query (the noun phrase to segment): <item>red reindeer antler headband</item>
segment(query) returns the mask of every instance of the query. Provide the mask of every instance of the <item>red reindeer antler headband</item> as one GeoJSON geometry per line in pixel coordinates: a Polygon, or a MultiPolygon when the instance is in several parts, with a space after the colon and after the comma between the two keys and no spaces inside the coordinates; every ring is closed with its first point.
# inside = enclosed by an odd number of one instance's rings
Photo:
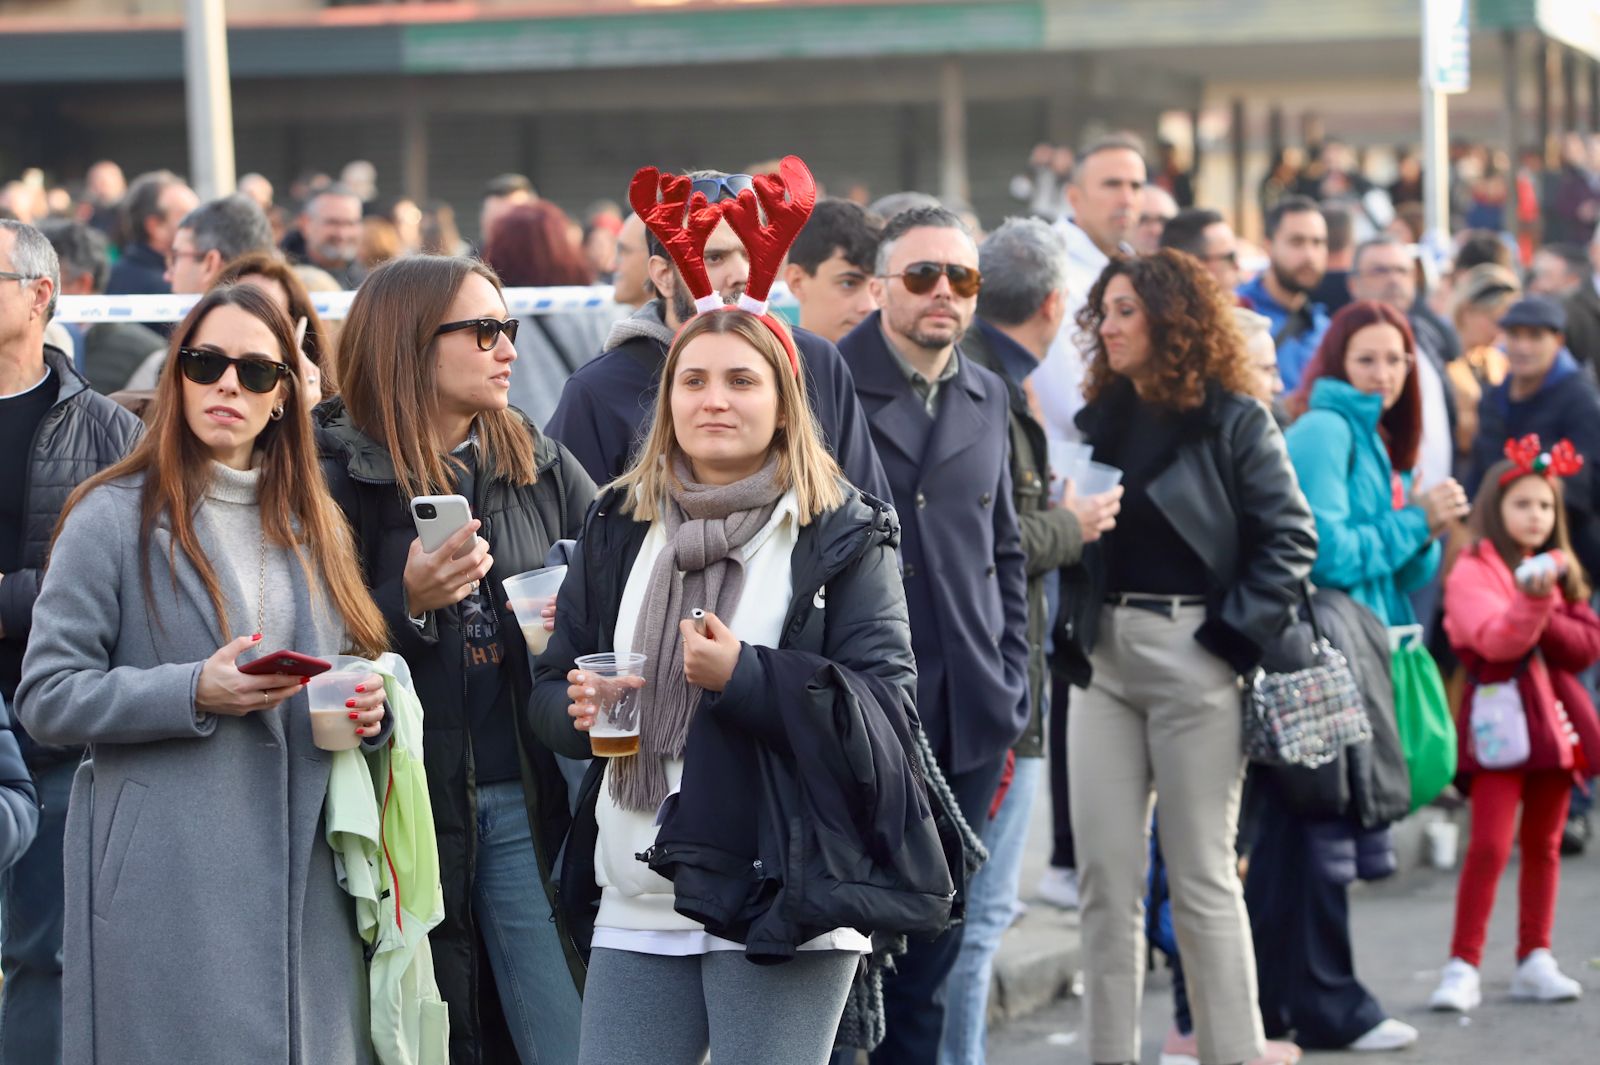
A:
{"type": "Polygon", "coordinates": [[[1499,484],[1503,487],[1522,476],[1539,475],[1549,479],[1571,477],[1584,467],[1584,461],[1569,440],[1563,439],[1547,451],[1543,450],[1539,437],[1534,433],[1518,439],[1507,440],[1503,451],[1514,466],[1500,477],[1499,484]]]}
{"type": "Polygon", "coordinates": [[[788,155],[781,162],[778,174],[760,175],[736,198],[710,205],[703,193],[693,192],[690,178],[662,174],[654,167],[640,168],[630,185],[629,200],[635,211],[668,251],[694,300],[697,314],[728,309],[713,289],[704,262],[704,245],[721,220],[726,219],[744,244],[750,261],[750,273],[737,307],[760,318],[780,341],[797,376],[800,372],[798,355],[789,332],[768,313],[768,296],[785,256],[815,207],[816,183],[800,158],[788,155]]]}

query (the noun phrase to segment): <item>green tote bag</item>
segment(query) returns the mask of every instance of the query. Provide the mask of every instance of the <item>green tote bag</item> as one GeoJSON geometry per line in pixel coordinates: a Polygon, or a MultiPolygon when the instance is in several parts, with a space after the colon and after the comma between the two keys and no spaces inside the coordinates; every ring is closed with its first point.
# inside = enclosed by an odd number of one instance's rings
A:
{"type": "Polygon", "coordinates": [[[1397,725],[1410,776],[1412,812],[1423,806],[1438,796],[1455,776],[1457,764],[1457,738],[1455,725],[1442,677],[1435,661],[1422,642],[1420,625],[1391,628],[1391,664],[1397,725]]]}

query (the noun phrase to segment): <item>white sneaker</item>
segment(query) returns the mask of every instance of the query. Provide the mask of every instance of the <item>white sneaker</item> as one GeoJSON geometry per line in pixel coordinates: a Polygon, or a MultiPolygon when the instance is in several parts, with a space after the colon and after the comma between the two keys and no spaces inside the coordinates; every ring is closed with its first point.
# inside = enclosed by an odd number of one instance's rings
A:
{"type": "Polygon", "coordinates": [[[1430,1009],[1437,1011],[1448,1011],[1467,1012],[1477,1007],[1481,1002],[1480,977],[1477,969],[1460,958],[1452,958],[1443,968],[1439,985],[1430,998],[1430,1009]]]}
{"type": "Polygon", "coordinates": [[[1036,894],[1040,900],[1062,909],[1075,910],[1079,908],[1079,895],[1077,874],[1075,869],[1058,868],[1051,866],[1045,871],[1036,889],[1036,894]]]}
{"type": "Polygon", "coordinates": [[[1417,1029],[1394,1018],[1387,1018],[1349,1045],[1346,1049],[1355,1052],[1379,1052],[1403,1049],[1411,1046],[1420,1038],[1417,1029]]]}
{"type": "Polygon", "coordinates": [[[1547,949],[1541,948],[1530,953],[1519,965],[1511,981],[1510,994],[1513,999],[1549,1002],[1575,1000],[1582,996],[1582,984],[1561,972],[1551,952],[1547,949]]]}

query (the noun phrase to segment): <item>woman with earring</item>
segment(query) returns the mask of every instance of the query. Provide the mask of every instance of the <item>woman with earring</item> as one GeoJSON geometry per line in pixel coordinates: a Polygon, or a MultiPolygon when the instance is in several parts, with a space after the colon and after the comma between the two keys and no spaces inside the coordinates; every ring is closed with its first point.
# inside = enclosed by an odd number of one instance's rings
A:
{"type": "MultiPolygon", "coordinates": [[[[143,1065],[158,1061],[370,1062],[366,969],[352,903],[340,886],[321,818],[332,756],[314,744],[301,675],[241,671],[259,651],[285,649],[323,660],[345,651],[373,657],[387,644],[384,622],[363,583],[351,533],[322,483],[309,421],[288,415],[302,387],[290,321],[269,298],[253,287],[224,286],[204,295],[174,334],[150,431],[126,459],[81,485],[65,507],[37,606],[18,696],[18,716],[41,743],[90,745],[73,785],[67,831],[63,1060],[74,1065],[143,1065]]],[[[349,703],[350,728],[369,743],[383,742],[382,680],[373,674],[349,703]]]]}
{"type": "Polygon", "coordinates": [[[438,839],[446,916],[430,935],[439,987],[450,1009],[451,1057],[459,1065],[486,1060],[569,1063],[577,1059],[580,963],[553,915],[553,866],[570,818],[567,784],[551,751],[529,733],[524,719],[532,684],[527,644],[505,607],[504,578],[543,567],[554,543],[577,536],[595,491],[592,482],[563,446],[543,435],[508,399],[515,364],[517,319],[509,318],[497,276],[483,262],[420,254],[389,261],[372,272],[358,289],[339,339],[340,396],[315,411],[328,483],[356,531],[367,580],[426,706],[424,753],[438,839]],[[409,501],[424,494],[465,496],[474,518],[434,551],[422,549],[409,501]]]}

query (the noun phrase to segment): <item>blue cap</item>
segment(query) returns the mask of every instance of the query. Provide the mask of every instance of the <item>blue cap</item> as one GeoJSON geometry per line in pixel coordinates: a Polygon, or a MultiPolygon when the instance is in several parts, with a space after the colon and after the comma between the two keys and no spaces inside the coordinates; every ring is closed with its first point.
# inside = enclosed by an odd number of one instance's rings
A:
{"type": "Polygon", "coordinates": [[[1547,329],[1557,333],[1564,333],[1567,317],[1564,307],[1554,300],[1540,296],[1531,296],[1519,300],[1511,306],[1501,318],[1499,324],[1503,330],[1516,326],[1547,329]]]}

